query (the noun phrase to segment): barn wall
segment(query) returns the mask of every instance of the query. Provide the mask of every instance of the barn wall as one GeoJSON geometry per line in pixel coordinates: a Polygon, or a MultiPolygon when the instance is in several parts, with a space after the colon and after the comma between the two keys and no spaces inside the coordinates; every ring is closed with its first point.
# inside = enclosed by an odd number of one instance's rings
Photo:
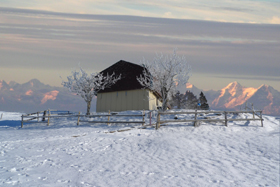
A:
{"type": "Polygon", "coordinates": [[[107,112],[108,110],[112,111],[116,111],[135,110],[155,110],[157,106],[156,105],[156,99],[154,95],[149,90],[139,89],[138,90],[134,90],[124,91],[113,92],[101,93],[97,94],[97,100],[96,111],[99,112],[107,112]],[[155,98],[153,99],[148,99],[148,95],[151,98],[155,98]]]}

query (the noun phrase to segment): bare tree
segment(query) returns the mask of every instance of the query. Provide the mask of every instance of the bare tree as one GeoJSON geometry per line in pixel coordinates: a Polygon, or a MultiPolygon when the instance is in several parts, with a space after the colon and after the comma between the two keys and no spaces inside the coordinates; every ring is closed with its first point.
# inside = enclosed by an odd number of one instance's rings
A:
{"type": "Polygon", "coordinates": [[[112,75],[108,75],[108,74],[104,77],[102,73],[91,73],[89,76],[80,66],[80,71],[72,71],[72,75],[67,77],[68,81],[62,81],[62,85],[67,88],[68,88],[70,92],[75,93],[83,98],[87,104],[87,111],[86,115],[90,115],[90,112],[91,102],[94,95],[97,95],[97,92],[104,89],[109,87],[116,83],[117,81],[121,79],[121,75],[117,76],[114,76],[114,72],[112,75]]]}
{"type": "Polygon", "coordinates": [[[176,87],[180,85],[185,85],[188,81],[191,71],[191,67],[187,62],[184,56],[181,57],[177,55],[175,48],[172,55],[164,55],[161,53],[156,55],[156,56],[152,62],[146,61],[144,58],[142,62],[144,66],[143,74],[136,78],[140,84],[146,88],[156,92],[160,93],[162,100],[162,110],[165,111],[168,105],[168,101],[171,99],[172,95],[176,93],[176,87]]]}

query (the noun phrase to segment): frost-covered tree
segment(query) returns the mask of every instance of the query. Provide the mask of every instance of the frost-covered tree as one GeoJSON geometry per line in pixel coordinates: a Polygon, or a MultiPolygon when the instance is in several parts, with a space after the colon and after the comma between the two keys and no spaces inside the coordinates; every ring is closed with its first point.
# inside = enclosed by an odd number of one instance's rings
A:
{"type": "Polygon", "coordinates": [[[143,74],[136,78],[140,84],[146,88],[156,92],[160,93],[162,100],[162,110],[165,111],[168,105],[168,102],[171,98],[176,92],[176,87],[180,85],[185,85],[188,81],[190,75],[191,69],[190,65],[187,62],[184,56],[181,57],[177,55],[175,48],[173,54],[169,55],[157,54],[153,61],[149,62],[144,59],[142,62],[144,66],[143,74]]]}
{"type": "Polygon", "coordinates": [[[102,73],[92,73],[88,75],[80,66],[80,71],[72,71],[72,75],[67,77],[68,81],[62,81],[62,85],[67,88],[68,88],[70,92],[74,93],[81,96],[85,101],[87,104],[87,111],[86,115],[90,115],[90,111],[91,103],[93,96],[97,95],[97,92],[104,89],[109,87],[116,83],[117,81],[121,79],[121,75],[117,76],[115,76],[114,72],[112,75],[108,75],[108,73],[105,77],[102,73]]]}

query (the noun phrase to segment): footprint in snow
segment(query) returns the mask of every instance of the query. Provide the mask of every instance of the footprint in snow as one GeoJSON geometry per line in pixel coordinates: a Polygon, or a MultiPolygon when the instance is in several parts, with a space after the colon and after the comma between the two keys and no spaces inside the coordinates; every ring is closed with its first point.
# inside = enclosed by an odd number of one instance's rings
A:
{"type": "Polygon", "coordinates": [[[72,181],[68,180],[57,180],[57,182],[64,183],[70,183],[72,181]]]}
{"type": "Polygon", "coordinates": [[[47,180],[47,177],[38,177],[38,179],[43,180],[47,180]]]}

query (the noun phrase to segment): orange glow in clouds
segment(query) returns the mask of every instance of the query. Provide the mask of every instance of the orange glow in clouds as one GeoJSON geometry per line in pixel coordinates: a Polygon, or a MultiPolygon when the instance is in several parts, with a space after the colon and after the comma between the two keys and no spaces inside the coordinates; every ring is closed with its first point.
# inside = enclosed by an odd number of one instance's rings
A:
{"type": "Polygon", "coordinates": [[[47,100],[55,100],[59,92],[60,91],[55,90],[54,91],[48,92],[45,94],[44,93],[44,97],[41,101],[41,104],[45,104],[43,103],[47,102],[47,100]]]}

